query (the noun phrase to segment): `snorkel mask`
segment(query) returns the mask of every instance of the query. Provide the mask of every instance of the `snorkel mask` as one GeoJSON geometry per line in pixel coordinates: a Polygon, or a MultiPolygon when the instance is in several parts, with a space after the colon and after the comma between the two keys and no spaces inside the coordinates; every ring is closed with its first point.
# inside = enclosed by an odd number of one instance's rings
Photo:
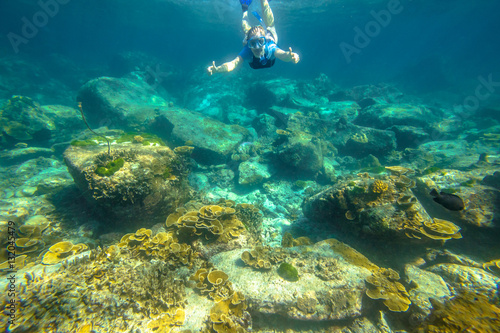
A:
{"type": "Polygon", "coordinates": [[[258,49],[264,47],[266,43],[266,38],[263,36],[256,36],[251,38],[250,38],[247,43],[248,43],[248,47],[254,49],[258,49]]]}

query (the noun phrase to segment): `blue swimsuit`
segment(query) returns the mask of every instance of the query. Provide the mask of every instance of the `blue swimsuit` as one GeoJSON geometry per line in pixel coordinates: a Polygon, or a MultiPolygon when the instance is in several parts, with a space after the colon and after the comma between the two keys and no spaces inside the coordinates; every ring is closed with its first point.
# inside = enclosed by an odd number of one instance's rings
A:
{"type": "Polygon", "coordinates": [[[249,62],[250,67],[254,69],[268,68],[274,65],[276,59],[274,54],[277,46],[275,42],[266,38],[266,43],[264,47],[264,56],[260,59],[254,56],[250,48],[246,44],[239,54],[244,60],[249,62]]]}

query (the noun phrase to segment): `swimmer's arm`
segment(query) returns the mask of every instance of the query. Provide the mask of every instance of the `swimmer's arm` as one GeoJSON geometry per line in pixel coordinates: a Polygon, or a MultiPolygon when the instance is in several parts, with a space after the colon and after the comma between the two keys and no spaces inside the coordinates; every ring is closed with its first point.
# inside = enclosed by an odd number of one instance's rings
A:
{"type": "Polygon", "coordinates": [[[239,67],[240,65],[243,61],[242,57],[238,55],[236,58],[231,61],[224,63],[220,66],[216,66],[214,61],[212,65],[207,68],[207,71],[209,75],[211,75],[215,73],[221,73],[230,72],[239,67]]]}
{"type": "Polygon", "coordinates": [[[291,47],[290,46],[289,51],[285,51],[277,47],[276,46],[275,53],[275,57],[282,61],[289,62],[298,63],[300,60],[300,58],[298,54],[293,52],[291,47]]]}

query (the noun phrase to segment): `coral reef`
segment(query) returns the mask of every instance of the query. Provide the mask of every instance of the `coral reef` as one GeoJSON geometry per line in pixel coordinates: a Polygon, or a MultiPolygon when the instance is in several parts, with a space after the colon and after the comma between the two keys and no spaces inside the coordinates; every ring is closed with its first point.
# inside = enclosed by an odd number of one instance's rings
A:
{"type": "Polygon", "coordinates": [[[432,312],[422,325],[418,327],[417,332],[427,332],[431,333],[448,332],[460,332],[472,329],[477,332],[491,333],[498,332],[498,323],[500,320],[500,308],[489,302],[485,296],[478,294],[467,293],[465,294],[460,294],[443,303],[430,299],[433,306],[432,312]]]}
{"type": "MultiPolygon", "coordinates": [[[[16,299],[20,306],[16,308],[16,325],[10,325],[9,330],[17,332],[26,331],[48,332],[56,328],[58,332],[74,332],[92,326],[94,330],[107,331],[123,331],[134,325],[154,328],[163,327],[170,329],[182,325],[185,293],[183,279],[168,268],[168,265],[159,261],[152,263],[136,261],[127,251],[112,257],[108,255],[111,251],[98,248],[80,258],[69,261],[64,261],[58,271],[51,273],[26,273],[24,284],[16,299]]],[[[8,301],[5,294],[0,300],[3,309],[8,301]]],[[[7,327],[4,315],[0,321],[7,327]]]]}
{"type": "Polygon", "coordinates": [[[206,264],[199,269],[190,279],[196,282],[196,288],[202,294],[206,294],[215,302],[214,306],[210,309],[210,313],[208,323],[208,327],[212,329],[216,332],[245,332],[247,328],[251,327],[251,319],[249,314],[245,311],[247,307],[243,293],[234,290],[232,284],[228,279],[228,275],[222,271],[216,269],[210,264],[206,264]]]}
{"type": "Polygon", "coordinates": [[[307,237],[303,237],[293,238],[292,234],[288,232],[285,232],[282,239],[281,246],[285,248],[303,245],[310,245],[314,243],[307,237]]]}
{"type": "Polygon", "coordinates": [[[186,265],[191,268],[197,256],[190,246],[186,244],[177,242],[173,233],[160,232],[153,236],[150,229],[141,228],[135,233],[130,233],[123,236],[118,245],[120,247],[126,248],[132,252],[136,256],[142,256],[151,259],[151,258],[161,260],[171,268],[175,268],[181,265],[186,265]]]}
{"type": "Polygon", "coordinates": [[[70,256],[77,254],[84,251],[88,249],[88,246],[82,243],[75,245],[68,241],[63,241],[55,244],[51,246],[48,250],[43,256],[42,263],[46,265],[56,264],[66,259],[70,256]]]}
{"type": "Polygon", "coordinates": [[[398,273],[391,269],[386,269],[382,268],[366,278],[368,288],[366,291],[367,296],[373,299],[383,299],[386,306],[393,312],[404,312],[408,310],[411,302],[405,288],[401,283],[397,282],[400,278],[398,273]]]}
{"type": "Polygon", "coordinates": [[[375,179],[367,173],[358,174],[356,178],[341,182],[305,200],[303,206],[304,214],[317,221],[328,221],[333,220],[344,228],[355,229],[367,234],[389,237],[395,236],[400,239],[410,238],[423,241],[437,240],[442,241],[461,238],[460,227],[449,221],[430,217],[411,189],[416,186],[416,182],[409,177],[415,171],[402,167],[385,167],[391,172],[390,176],[379,176],[375,179]]]}
{"type": "Polygon", "coordinates": [[[268,270],[272,268],[272,265],[277,264],[283,261],[287,257],[286,253],[278,248],[272,248],[268,246],[265,247],[261,246],[256,246],[253,250],[249,251],[244,251],[241,255],[241,259],[245,264],[254,268],[259,269],[268,270]]]}
{"type": "Polygon", "coordinates": [[[226,243],[239,237],[245,230],[243,223],[239,220],[235,214],[236,210],[230,207],[225,207],[217,205],[207,205],[196,210],[188,211],[184,208],[178,208],[175,213],[170,214],[167,218],[166,223],[166,227],[170,230],[175,230],[177,236],[181,239],[192,239],[201,236],[206,240],[215,240],[218,242],[226,243]]]}

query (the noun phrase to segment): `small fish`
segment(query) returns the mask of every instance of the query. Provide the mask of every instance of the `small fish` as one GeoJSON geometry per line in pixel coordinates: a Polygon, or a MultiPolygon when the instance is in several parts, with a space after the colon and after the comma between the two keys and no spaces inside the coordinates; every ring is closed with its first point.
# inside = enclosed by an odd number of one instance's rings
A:
{"type": "Polygon", "coordinates": [[[463,210],[465,206],[463,201],[460,197],[456,195],[443,192],[438,193],[436,189],[434,189],[429,193],[434,197],[433,200],[447,209],[453,211],[458,211],[463,210]]]}
{"type": "Polygon", "coordinates": [[[16,143],[15,146],[17,148],[27,148],[28,146],[28,144],[23,142],[18,142],[20,143],[16,143]]]}

